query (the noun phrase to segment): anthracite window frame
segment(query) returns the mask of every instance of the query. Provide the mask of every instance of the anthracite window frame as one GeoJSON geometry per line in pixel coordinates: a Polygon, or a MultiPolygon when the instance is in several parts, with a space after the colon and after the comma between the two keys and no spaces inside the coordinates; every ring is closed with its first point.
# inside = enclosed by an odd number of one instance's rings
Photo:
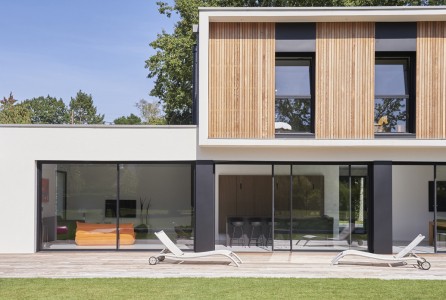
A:
{"type": "MultiPolygon", "coordinates": [[[[386,60],[390,61],[395,60],[403,60],[407,61],[406,68],[407,66],[407,94],[401,96],[407,96],[406,105],[406,131],[402,133],[393,132],[381,133],[375,133],[375,136],[387,136],[391,135],[393,137],[405,135],[406,136],[415,134],[416,106],[416,52],[375,52],[375,66],[377,62],[386,60]]],[[[378,97],[376,96],[387,96],[385,95],[374,95],[375,102],[378,97]]]]}
{"type": "MultiPolygon", "coordinates": [[[[274,137],[285,138],[314,137],[315,127],[315,73],[315,52],[300,52],[298,53],[276,53],[276,62],[279,60],[302,60],[309,61],[310,68],[310,102],[311,100],[310,115],[311,120],[310,127],[310,132],[300,132],[280,133],[276,133],[274,137]]],[[[287,95],[286,99],[291,97],[294,95],[287,95]]],[[[286,98],[284,97],[275,97],[275,103],[277,98],[286,98]]]]}

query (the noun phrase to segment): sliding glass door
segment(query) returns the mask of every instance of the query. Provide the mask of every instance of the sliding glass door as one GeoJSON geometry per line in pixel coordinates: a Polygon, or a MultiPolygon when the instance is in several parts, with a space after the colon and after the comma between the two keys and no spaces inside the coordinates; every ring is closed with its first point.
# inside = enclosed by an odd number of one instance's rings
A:
{"type": "Polygon", "coordinates": [[[125,236],[121,235],[121,249],[156,249],[160,247],[159,241],[153,233],[158,231],[163,230],[177,246],[185,250],[194,248],[193,211],[192,184],[192,170],[190,164],[130,164],[119,164],[120,183],[119,189],[121,208],[119,221],[120,227],[120,232],[127,231],[128,226],[133,226],[136,240],[132,243],[124,243],[125,236]],[[127,210],[133,202],[135,206],[133,210],[127,210]]]}
{"type": "Polygon", "coordinates": [[[151,164],[73,163],[41,163],[40,210],[40,248],[45,250],[72,249],[158,249],[163,247],[154,235],[155,231],[163,230],[181,249],[193,249],[194,241],[193,222],[194,216],[192,188],[192,167],[191,163],[167,164],[151,164]]]}
{"type": "Polygon", "coordinates": [[[295,164],[293,165],[274,165],[274,250],[338,250],[354,248],[361,250],[367,250],[367,212],[368,190],[368,165],[317,165],[295,164]]]}
{"type": "Polygon", "coordinates": [[[274,165],[274,232],[274,250],[292,250],[292,240],[291,235],[293,226],[291,217],[292,207],[291,198],[292,200],[292,182],[291,165],[274,165]]]}

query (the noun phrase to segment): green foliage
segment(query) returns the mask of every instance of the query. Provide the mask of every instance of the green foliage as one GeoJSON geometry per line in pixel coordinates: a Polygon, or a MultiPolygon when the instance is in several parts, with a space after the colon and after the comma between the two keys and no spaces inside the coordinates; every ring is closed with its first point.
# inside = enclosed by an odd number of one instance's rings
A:
{"type": "Polygon", "coordinates": [[[321,216],[323,211],[323,191],[317,187],[315,185],[307,176],[297,175],[293,177],[293,209],[302,211],[305,217],[313,215],[316,216],[321,216]]]}
{"type": "Polygon", "coordinates": [[[123,116],[116,119],[112,122],[116,125],[140,125],[141,123],[141,119],[137,116],[132,113],[131,115],[127,116],[123,116]]]}
{"type": "Polygon", "coordinates": [[[48,95],[47,97],[40,96],[40,97],[24,101],[20,104],[31,112],[31,123],[36,124],[66,124],[68,121],[68,111],[66,106],[62,99],[57,100],[57,99],[48,95]]]}
{"type": "Polygon", "coordinates": [[[190,124],[192,120],[192,68],[193,60],[192,47],[196,41],[192,31],[192,24],[198,24],[198,7],[287,7],[319,7],[342,6],[395,6],[418,5],[434,5],[445,4],[446,0],[431,1],[417,0],[176,0],[171,6],[172,1],[157,1],[159,12],[169,18],[174,14],[178,14],[180,19],[175,25],[172,35],[163,31],[157,35],[157,39],[149,44],[157,52],[147,60],[145,67],[149,69],[148,78],[155,78],[155,84],[149,95],[157,97],[164,103],[165,117],[168,124],[190,124]]]}
{"type": "Polygon", "coordinates": [[[406,115],[407,117],[405,101],[401,99],[393,98],[383,98],[378,101],[375,100],[375,123],[377,123],[381,117],[386,116],[388,123],[382,125],[383,129],[383,132],[393,132],[396,130],[396,126],[399,122],[404,124],[407,120],[406,115]]]}
{"type": "MultiPolygon", "coordinates": [[[[286,99],[276,99],[275,106],[275,122],[283,122],[288,124],[292,127],[292,132],[311,132],[311,99],[297,99],[290,98],[286,99]]],[[[282,132],[288,132],[286,130],[282,132]]]]}
{"type": "Polygon", "coordinates": [[[70,121],[71,124],[104,124],[104,115],[97,114],[97,110],[93,103],[92,95],[88,95],[80,90],[77,94],[76,98],[72,98],[69,105],[70,121]]]}
{"type": "Polygon", "coordinates": [[[349,187],[349,176],[340,176],[339,185],[339,191],[340,215],[342,215],[341,220],[349,219],[350,211],[352,220],[355,221],[359,220],[361,213],[360,209],[361,207],[361,202],[366,203],[367,191],[366,179],[365,176],[351,176],[351,190],[349,187]],[[350,200],[350,195],[351,197],[351,203],[350,200]],[[350,209],[351,204],[351,210],[350,209]]]}
{"type": "Polygon", "coordinates": [[[11,92],[8,98],[4,97],[3,100],[0,100],[0,124],[31,124],[31,114],[29,110],[25,107],[20,105],[16,105],[17,100],[14,99],[14,98],[11,92]]]}
{"type": "Polygon", "coordinates": [[[160,103],[156,102],[149,102],[143,99],[141,99],[135,106],[137,107],[140,113],[140,115],[143,121],[143,124],[156,125],[162,125],[166,123],[166,122],[165,118],[161,115],[161,112],[160,103]]]}

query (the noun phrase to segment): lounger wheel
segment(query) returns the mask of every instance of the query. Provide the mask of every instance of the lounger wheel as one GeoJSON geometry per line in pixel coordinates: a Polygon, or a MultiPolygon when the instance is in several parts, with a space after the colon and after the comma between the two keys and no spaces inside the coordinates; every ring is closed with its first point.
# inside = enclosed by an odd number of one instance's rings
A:
{"type": "Polygon", "coordinates": [[[431,266],[431,265],[428,261],[424,261],[424,262],[419,263],[420,268],[424,270],[429,270],[431,266]]]}
{"type": "Polygon", "coordinates": [[[152,265],[156,265],[158,262],[158,258],[154,256],[153,256],[149,258],[149,264],[152,265]]]}
{"type": "Polygon", "coordinates": [[[158,258],[158,262],[159,261],[161,262],[165,260],[165,256],[159,256],[158,258]]]}

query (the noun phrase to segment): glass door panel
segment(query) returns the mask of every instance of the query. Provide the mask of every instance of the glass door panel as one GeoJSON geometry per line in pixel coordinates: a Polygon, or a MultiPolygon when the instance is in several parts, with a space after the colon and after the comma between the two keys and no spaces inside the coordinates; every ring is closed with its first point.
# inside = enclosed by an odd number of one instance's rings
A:
{"type": "Polygon", "coordinates": [[[366,231],[367,215],[367,166],[331,165],[293,165],[292,173],[293,177],[292,220],[292,243],[294,249],[303,250],[323,250],[332,249],[341,250],[353,247],[366,248],[367,235],[366,231]]]}
{"type": "Polygon", "coordinates": [[[293,244],[295,249],[302,250],[325,250],[333,245],[334,232],[339,228],[339,177],[340,169],[338,165],[293,165],[293,201],[292,205],[293,233],[293,244]]]}
{"type": "Polygon", "coordinates": [[[400,251],[405,247],[419,234],[427,236],[415,249],[416,252],[423,253],[430,253],[434,252],[434,237],[433,233],[429,235],[429,228],[433,229],[433,222],[434,218],[433,205],[429,208],[429,202],[433,202],[434,180],[435,171],[433,165],[392,165],[392,222],[393,252],[396,253],[400,251]]]}
{"type": "Polygon", "coordinates": [[[431,210],[433,210],[434,216],[436,219],[431,220],[429,227],[429,239],[433,235],[435,246],[437,252],[446,252],[446,166],[442,165],[436,165],[436,199],[431,197],[429,205],[431,210]]]}
{"type": "Polygon", "coordinates": [[[353,180],[351,177],[351,171],[350,166],[340,166],[339,169],[340,174],[339,175],[339,227],[338,231],[341,239],[345,239],[349,246],[351,243],[351,234],[349,234],[354,226],[354,218],[352,212],[355,207],[353,199],[353,193],[352,188],[353,180]]]}
{"type": "Polygon", "coordinates": [[[117,173],[115,164],[42,164],[41,203],[41,223],[42,249],[116,249],[116,218],[107,218],[106,205],[107,199],[116,199],[116,191],[117,173]]]}
{"type": "Polygon", "coordinates": [[[292,250],[291,229],[291,192],[292,194],[291,185],[291,165],[274,165],[274,219],[272,224],[274,244],[273,249],[276,250],[292,250]]]}
{"type": "Polygon", "coordinates": [[[120,193],[119,202],[120,211],[119,215],[120,249],[149,249],[158,250],[163,247],[154,234],[162,229],[178,247],[184,250],[194,250],[194,228],[193,223],[194,217],[192,195],[192,164],[119,164],[120,193]]]}
{"type": "Polygon", "coordinates": [[[368,168],[364,165],[352,165],[350,171],[351,179],[350,184],[351,188],[350,215],[350,225],[349,232],[351,232],[349,239],[350,248],[354,248],[358,250],[363,250],[367,251],[368,229],[367,217],[368,215],[368,197],[369,193],[368,182],[368,168]]]}
{"type": "Polygon", "coordinates": [[[217,250],[224,249],[229,249],[233,251],[270,251],[272,248],[272,205],[273,192],[272,181],[272,165],[236,164],[216,164],[215,169],[216,203],[215,204],[216,210],[215,247],[217,250]]]}

